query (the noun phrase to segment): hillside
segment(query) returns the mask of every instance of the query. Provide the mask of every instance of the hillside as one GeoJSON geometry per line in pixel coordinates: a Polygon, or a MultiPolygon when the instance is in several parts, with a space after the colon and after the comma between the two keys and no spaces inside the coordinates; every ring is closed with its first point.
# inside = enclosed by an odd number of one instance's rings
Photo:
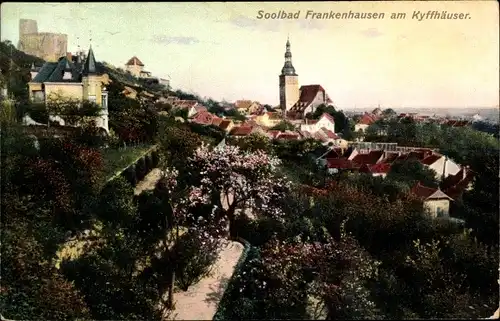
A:
{"type": "Polygon", "coordinates": [[[30,68],[33,63],[37,66],[41,66],[44,62],[44,60],[34,56],[29,55],[16,49],[10,41],[6,40],[0,43],[0,67],[1,71],[0,86],[4,87],[5,83],[16,99],[23,100],[28,98],[28,92],[25,84],[30,80],[30,68]],[[7,84],[7,78],[9,81],[7,84]]]}
{"type": "MultiPolygon", "coordinates": [[[[13,94],[15,99],[20,100],[24,100],[28,98],[28,93],[26,85],[30,80],[30,69],[32,64],[38,67],[42,66],[46,62],[42,59],[28,54],[18,50],[10,41],[6,40],[0,43],[0,67],[1,71],[0,80],[0,87],[4,85],[9,78],[10,80],[8,86],[9,90],[13,94]]],[[[167,94],[166,88],[160,85],[147,83],[145,80],[136,78],[122,69],[103,62],[99,62],[98,67],[100,72],[107,73],[112,81],[111,89],[117,92],[121,92],[125,86],[131,87],[139,92],[145,90],[158,96],[167,94]]]]}

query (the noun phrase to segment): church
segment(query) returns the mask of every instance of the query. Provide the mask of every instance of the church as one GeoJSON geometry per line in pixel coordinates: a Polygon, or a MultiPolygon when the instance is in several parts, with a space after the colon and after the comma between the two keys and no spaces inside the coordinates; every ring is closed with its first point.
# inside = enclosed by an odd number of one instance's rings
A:
{"type": "Polygon", "coordinates": [[[313,113],[319,105],[326,104],[332,104],[332,101],[327,94],[324,88],[320,85],[306,85],[299,87],[298,76],[292,63],[292,57],[290,41],[287,39],[285,56],[285,62],[279,77],[280,97],[280,107],[285,118],[299,119],[303,118],[309,113],[313,113]]]}

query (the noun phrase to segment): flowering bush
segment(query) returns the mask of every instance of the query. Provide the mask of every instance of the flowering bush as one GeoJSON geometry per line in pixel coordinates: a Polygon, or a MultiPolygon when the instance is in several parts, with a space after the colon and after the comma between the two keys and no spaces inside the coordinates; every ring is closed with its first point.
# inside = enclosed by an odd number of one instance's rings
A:
{"type": "Polygon", "coordinates": [[[283,217],[283,212],[278,204],[278,200],[284,197],[289,190],[291,182],[275,175],[277,167],[280,163],[279,159],[260,150],[253,153],[242,152],[238,147],[228,145],[223,148],[210,149],[208,146],[204,145],[195,151],[194,155],[187,161],[192,173],[199,172],[199,180],[206,194],[213,190],[217,191],[221,195],[223,215],[227,217],[230,223],[231,236],[234,236],[233,221],[234,223],[236,209],[251,209],[255,215],[261,214],[282,221],[283,217]]]}

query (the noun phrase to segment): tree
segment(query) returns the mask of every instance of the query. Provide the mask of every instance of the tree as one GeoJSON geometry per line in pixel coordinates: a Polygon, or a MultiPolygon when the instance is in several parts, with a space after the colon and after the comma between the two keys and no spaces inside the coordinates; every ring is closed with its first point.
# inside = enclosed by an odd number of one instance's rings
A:
{"type": "Polygon", "coordinates": [[[184,164],[186,159],[188,159],[201,144],[202,141],[200,135],[194,133],[186,127],[168,123],[164,121],[160,126],[159,143],[160,141],[160,150],[167,165],[177,168],[182,168],[181,165],[184,164]]]}
{"type": "Polygon", "coordinates": [[[223,232],[222,228],[226,223],[224,222],[225,216],[216,215],[217,206],[209,205],[210,195],[210,189],[205,186],[196,187],[189,184],[182,180],[177,169],[171,168],[163,168],[163,176],[159,183],[158,192],[169,201],[164,203],[164,212],[168,227],[164,241],[165,248],[169,252],[170,262],[174,262],[174,267],[170,269],[170,282],[167,306],[173,308],[173,290],[174,288],[177,259],[179,255],[175,246],[180,240],[181,232],[183,228],[194,237],[198,238],[201,242],[199,244],[205,243],[205,250],[209,248],[216,251],[218,250],[221,241],[220,236],[223,232]],[[203,207],[203,205],[208,205],[208,211],[205,211],[205,216],[199,216],[195,215],[195,208],[203,207]]]}
{"type": "Polygon", "coordinates": [[[254,133],[235,140],[232,142],[236,145],[239,146],[242,151],[247,152],[254,152],[258,150],[261,150],[267,153],[272,153],[273,150],[271,141],[265,136],[254,133]]]}
{"type": "Polygon", "coordinates": [[[289,130],[292,131],[296,129],[296,127],[291,123],[285,120],[282,121],[270,129],[273,129],[271,130],[285,131],[289,130]]]}
{"type": "Polygon", "coordinates": [[[422,185],[429,187],[438,187],[438,183],[436,177],[436,172],[433,170],[428,168],[423,165],[417,160],[409,159],[411,160],[399,161],[395,162],[392,166],[390,171],[387,176],[387,178],[394,180],[403,182],[407,184],[408,186],[413,187],[416,183],[420,181],[422,185]]]}
{"type": "Polygon", "coordinates": [[[275,176],[276,167],[281,163],[278,158],[271,156],[260,150],[253,153],[242,152],[239,147],[231,146],[212,150],[205,145],[198,149],[188,161],[192,173],[199,172],[198,178],[202,185],[213,190],[216,196],[212,201],[216,202],[221,205],[222,215],[228,219],[231,237],[235,235],[234,224],[237,209],[249,209],[256,215],[270,216],[279,219],[282,213],[279,207],[274,206],[275,201],[287,193],[289,186],[288,180],[275,176]]]}
{"type": "Polygon", "coordinates": [[[338,132],[344,132],[344,131],[349,125],[348,120],[344,113],[341,111],[336,110],[334,106],[322,104],[318,106],[314,112],[310,115],[308,116],[312,119],[318,119],[325,113],[329,114],[330,115],[334,118],[335,122],[335,131],[338,132]]]}
{"type": "Polygon", "coordinates": [[[236,109],[229,109],[228,111],[227,109],[225,113],[227,117],[235,118],[233,119],[240,121],[244,121],[246,120],[246,116],[242,114],[236,109]]]}
{"type": "Polygon", "coordinates": [[[382,112],[383,117],[387,118],[391,118],[396,116],[398,114],[391,108],[386,108],[388,109],[384,109],[382,112]]]}

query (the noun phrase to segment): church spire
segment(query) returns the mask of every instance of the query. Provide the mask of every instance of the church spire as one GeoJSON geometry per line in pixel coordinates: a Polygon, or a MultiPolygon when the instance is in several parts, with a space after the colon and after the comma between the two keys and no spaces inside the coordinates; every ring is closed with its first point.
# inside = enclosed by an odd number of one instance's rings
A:
{"type": "Polygon", "coordinates": [[[93,75],[97,74],[96,62],[92,48],[91,44],[90,46],[87,58],[84,64],[83,73],[84,76],[93,75]]]}
{"type": "Polygon", "coordinates": [[[295,68],[293,67],[292,60],[291,48],[290,44],[289,37],[287,37],[285,57],[285,63],[282,69],[281,75],[292,75],[296,76],[295,68]]]}

